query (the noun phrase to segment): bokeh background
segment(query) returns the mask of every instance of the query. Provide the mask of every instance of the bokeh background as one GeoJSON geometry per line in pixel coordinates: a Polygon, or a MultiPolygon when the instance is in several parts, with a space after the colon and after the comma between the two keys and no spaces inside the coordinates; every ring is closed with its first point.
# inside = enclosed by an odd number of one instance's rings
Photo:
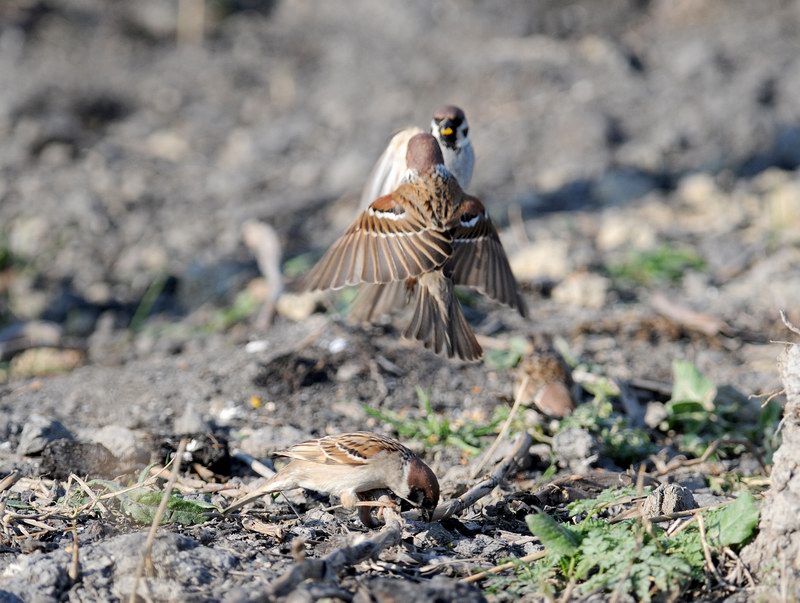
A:
{"type": "MultiPolygon", "coordinates": [[[[240,239],[240,225],[251,217],[269,221],[280,231],[287,257],[328,244],[352,217],[352,207],[335,201],[356,195],[392,131],[411,124],[426,125],[435,106],[455,102],[466,109],[478,158],[473,187],[501,224],[508,224],[508,209],[525,218],[529,236],[539,242],[554,233],[534,223],[544,213],[559,213],[567,221],[601,221],[609,214],[622,221],[620,232],[600,233],[600,247],[649,246],[682,234],[682,216],[668,213],[687,197],[674,194],[689,182],[692,209],[702,213],[702,224],[693,226],[690,244],[710,247],[711,260],[757,248],[799,210],[795,170],[800,163],[800,12],[796,2],[664,0],[374,3],[366,0],[335,3],[214,0],[204,4],[192,1],[8,0],[0,5],[0,260],[6,268],[0,289],[0,322],[44,317],[65,324],[76,336],[90,335],[104,311],[115,312],[115,327],[124,328],[155,278],[171,276],[154,309],[185,315],[210,300],[225,304],[256,271],[240,239]],[[641,200],[664,203],[666,215],[627,217],[641,200]],[[766,226],[762,233],[750,236],[749,220],[766,226]],[[768,200],[777,187],[786,198],[768,200]]],[[[553,253],[571,269],[606,263],[594,232],[587,232],[553,253]]],[[[761,288],[770,319],[776,302],[789,306],[792,290],[777,298],[761,288]]],[[[512,254],[522,242],[508,241],[512,254]]]]}

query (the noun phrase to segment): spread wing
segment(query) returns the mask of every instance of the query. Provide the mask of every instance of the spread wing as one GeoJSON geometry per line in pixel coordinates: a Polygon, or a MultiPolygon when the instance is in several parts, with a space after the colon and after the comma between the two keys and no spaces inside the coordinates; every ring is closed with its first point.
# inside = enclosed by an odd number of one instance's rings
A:
{"type": "Polygon", "coordinates": [[[403,130],[394,135],[374,167],[363,189],[359,206],[364,211],[376,199],[392,192],[400,185],[406,170],[406,153],[409,140],[415,135],[423,132],[420,128],[412,127],[403,130]]]}
{"type": "Polygon", "coordinates": [[[301,443],[276,454],[296,459],[325,464],[351,465],[356,466],[369,464],[382,452],[389,452],[398,451],[404,454],[411,454],[404,446],[395,440],[367,432],[354,432],[331,436],[327,436],[322,438],[301,443]]]}
{"type": "Polygon", "coordinates": [[[427,216],[412,202],[405,199],[404,192],[413,192],[412,185],[406,184],[391,194],[377,199],[356,220],[342,237],[336,241],[309,273],[304,283],[307,289],[334,289],[361,283],[386,283],[420,275],[443,265],[452,252],[451,235],[427,216]]]}
{"type": "Polygon", "coordinates": [[[481,201],[474,197],[466,195],[450,223],[450,232],[453,238],[453,252],[445,267],[456,284],[476,288],[488,296],[517,310],[525,318],[528,314],[528,309],[520,293],[518,284],[512,272],[506,255],[496,230],[481,201]]]}

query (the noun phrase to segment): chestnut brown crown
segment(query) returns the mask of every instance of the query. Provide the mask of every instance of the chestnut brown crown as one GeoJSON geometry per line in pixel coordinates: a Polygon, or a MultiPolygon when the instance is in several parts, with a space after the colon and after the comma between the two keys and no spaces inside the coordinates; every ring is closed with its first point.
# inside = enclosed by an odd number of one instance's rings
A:
{"type": "Polygon", "coordinates": [[[415,170],[419,173],[425,172],[436,165],[444,164],[444,160],[440,146],[433,135],[425,133],[421,133],[412,137],[408,144],[406,158],[406,162],[409,169],[415,170]]]}

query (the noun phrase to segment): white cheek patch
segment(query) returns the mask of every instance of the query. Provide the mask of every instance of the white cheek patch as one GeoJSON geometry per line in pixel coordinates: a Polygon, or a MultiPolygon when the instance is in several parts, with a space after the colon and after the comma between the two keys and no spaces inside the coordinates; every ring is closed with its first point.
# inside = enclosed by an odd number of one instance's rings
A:
{"type": "Polygon", "coordinates": [[[370,207],[367,211],[368,215],[380,219],[385,219],[397,221],[405,218],[406,212],[397,213],[393,212],[389,212],[377,211],[370,207]]]}
{"type": "Polygon", "coordinates": [[[413,169],[406,169],[401,178],[401,183],[407,183],[416,181],[418,179],[419,175],[417,171],[413,169]]]}

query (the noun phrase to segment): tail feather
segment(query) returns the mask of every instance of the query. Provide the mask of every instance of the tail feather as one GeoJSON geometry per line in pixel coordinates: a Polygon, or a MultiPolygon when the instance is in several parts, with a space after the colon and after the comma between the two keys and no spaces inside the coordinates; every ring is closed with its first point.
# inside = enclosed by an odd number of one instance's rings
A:
{"type": "Polygon", "coordinates": [[[438,354],[444,354],[451,358],[456,356],[464,360],[479,360],[482,356],[483,352],[463,314],[460,305],[453,292],[453,282],[438,272],[422,274],[416,285],[414,315],[404,333],[405,337],[421,341],[426,347],[438,354]]]}
{"type": "Polygon", "coordinates": [[[357,322],[371,322],[381,316],[400,308],[405,304],[406,288],[404,281],[393,281],[385,284],[370,284],[362,285],[358,292],[349,312],[350,318],[357,322]]]}

